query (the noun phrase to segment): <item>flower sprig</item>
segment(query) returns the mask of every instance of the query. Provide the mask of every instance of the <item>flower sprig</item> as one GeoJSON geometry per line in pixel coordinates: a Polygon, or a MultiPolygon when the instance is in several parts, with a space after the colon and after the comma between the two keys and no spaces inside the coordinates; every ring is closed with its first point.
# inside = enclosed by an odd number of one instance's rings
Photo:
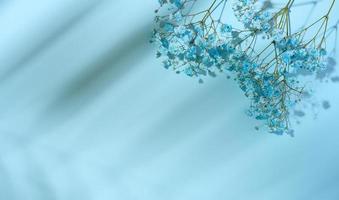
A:
{"type": "Polygon", "coordinates": [[[317,1],[310,1],[303,4],[295,4],[295,0],[287,0],[282,6],[276,5],[268,0],[263,1],[257,0],[233,0],[231,6],[235,17],[241,24],[240,28],[235,28],[232,24],[224,23],[222,18],[228,0],[211,0],[211,4],[205,9],[201,10],[196,9],[197,0],[159,0],[160,6],[156,11],[157,15],[155,18],[156,26],[154,30],[152,41],[156,43],[158,47],[157,57],[163,57],[164,68],[173,70],[177,73],[183,73],[191,77],[199,77],[199,82],[203,82],[203,77],[208,76],[214,77],[220,73],[226,73],[228,77],[233,77],[250,101],[250,105],[247,114],[251,117],[262,121],[268,128],[270,132],[280,135],[284,133],[293,135],[293,129],[291,129],[290,116],[291,111],[303,98],[308,92],[305,85],[299,75],[306,74],[314,75],[325,69],[327,65],[326,41],[332,32],[337,30],[337,26],[329,28],[329,17],[336,0],[332,0],[326,13],[317,20],[294,31],[290,14],[291,10],[296,6],[311,4],[316,5],[317,1]],[[256,47],[259,40],[267,45],[263,48],[256,47]]]}

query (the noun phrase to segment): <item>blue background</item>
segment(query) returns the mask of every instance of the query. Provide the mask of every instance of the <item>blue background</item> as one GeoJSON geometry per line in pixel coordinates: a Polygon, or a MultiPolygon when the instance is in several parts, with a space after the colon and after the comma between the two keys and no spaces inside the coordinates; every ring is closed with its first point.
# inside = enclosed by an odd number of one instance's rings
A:
{"type": "MultiPolygon", "coordinates": [[[[148,43],[153,25],[153,11],[157,6],[157,1],[149,0],[136,1],[114,0],[80,0],[76,1],[62,0],[1,0],[0,6],[0,200],[208,200],[273,200],[339,200],[339,84],[315,83],[316,97],[319,101],[326,100],[331,101],[331,109],[325,111],[319,108],[317,120],[310,115],[302,120],[301,124],[295,127],[297,137],[278,136],[254,130],[255,122],[243,114],[249,103],[235,83],[222,76],[207,79],[204,84],[198,84],[196,80],[167,71],[155,57],[155,49],[148,43]]],[[[305,10],[299,10],[293,20],[302,21],[305,17],[305,10]]],[[[338,20],[338,1],[334,8],[331,22],[338,20]]],[[[329,1],[325,0],[316,12],[323,13],[329,1]]]]}

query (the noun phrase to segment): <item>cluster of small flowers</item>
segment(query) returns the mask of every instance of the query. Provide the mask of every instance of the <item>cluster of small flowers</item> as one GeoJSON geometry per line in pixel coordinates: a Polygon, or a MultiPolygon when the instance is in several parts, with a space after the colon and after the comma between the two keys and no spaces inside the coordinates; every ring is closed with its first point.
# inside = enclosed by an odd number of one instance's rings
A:
{"type": "MultiPolygon", "coordinates": [[[[325,49],[321,48],[307,47],[301,43],[303,42],[298,39],[298,38],[294,36],[289,37],[275,36],[274,42],[278,51],[280,62],[282,65],[289,66],[291,71],[288,72],[295,72],[297,75],[300,71],[303,72],[308,72],[311,74],[314,72],[318,72],[325,69],[327,64],[327,56],[326,58],[327,53],[325,49]]],[[[279,67],[281,70],[287,67],[279,67]]]]}
{"type": "Polygon", "coordinates": [[[174,7],[179,8],[183,6],[184,2],[183,0],[158,0],[160,5],[162,6],[164,5],[168,5],[174,7]]]}
{"type": "MultiPolygon", "coordinates": [[[[269,128],[270,132],[280,135],[284,133],[292,135],[293,130],[289,129],[289,121],[290,109],[298,102],[305,91],[303,91],[298,80],[285,68],[279,67],[285,70],[274,70],[274,71],[263,68],[255,62],[253,62],[253,58],[244,52],[240,53],[239,52],[232,55],[227,64],[227,70],[234,72],[236,78],[235,79],[242,90],[250,100],[250,107],[247,111],[247,115],[256,119],[257,120],[262,120],[267,127],[269,128]]],[[[283,59],[278,57],[277,59],[283,59]]]]}
{"type": "Polygon", "coordinates": [[[186,22],[189,15],[184,12],[188,1],[172,0],[160,0],[161,8],[166,7],[170,14],[162,16],[156,16],[155,20],[157,26],[154,31],[152,42],[156,43],[158,47],[157,57],[162,57],[165,69],[172,69],[178,73],[182,72],[191,77],[202,77],[208,75],[213,77],[220,72],[228,72],[232,74],[242,90],[251,101],[247,114],[258,120],[262,120],[271,132],[279,135],[284,133],[292,135],[294,131],[289,128],[289,117],[291,108],[299,101],[305,92],[296,74],[300,71],[307,71],[313,74],[324,68],[326,59],[326,50],[308,46],[305,42],[299,39],[299,35],[288,35],[274,26],[271,12],[256,8],[256,0],[235,0],[232,7],[236,17],[240,20],[247,31],[241,31],[219,21],[217,25],[212,23],[205,23],[206,16],[199,22],[186,22]],[[262,33],[269,35],[264,39],[269,41],[270,45],[274,46],[275,55],[272,61],[264,63],[265,59],[260,59],[260,54],[256,54],[253,50],[248,52],[249,47],[243,47],[247,40],[257,36],[262,33]]]}
{"type": "MultiPolygon", "coordinates": [[[[201,23],[193,23],[185,24],[185,17],[181,12],[184,7],[180,9],[173,9],[173,3],[169,2],[167,4],[171,4],[171,14],[164,16],[157,16],[155,20],[158,27],[154,30],[152,42],[155,42],[158,46],[157,57],[165,56],[163,63],[165,68],[174,70],[178,73],[182,72],[189,76],[196,77],[209,75],[213,77],[219,72],[223,72],[223,67],[228,61],[229,57],[235,50],[233,43],[236,42],[237,37],[231,37],[232,32],[236,34],[232,29],[232,26],[225,24],[221,24],[217,32],[211,32],[209,27],[201,23]]],[[[160,5],[166,5],[164,2],[160,5]]]]}
{"type": "Polygon", "coordinates": [[[273,16],[271,12],[267,9],[263,9],[263,5],[259,5],[261,4],[256,0],[236,0],[238,1],[234,1],[232,8],[237,19],[243,23],[245,28],[249,29],[253,31],[258,32],[271,33],[273,30],[273,16]]]}
{"type": "Polygon", "coordinates": [[[204,37],[203,29],[198,24],[188,26],[182,25],[176,26],[172,24],[166,23],[155,33],[154,37],[155,41],[160,45],[157,53],[157,57],[164,56],[168,57],[163,61],[166,69],[171,68],[178,73],[183,72],[190,77],[209,74],[213,76],[226,60],[229,52],[230,52],[234,49],[227,44],[228,43],[222,44],[218,42],[214,34],[209,34],[208,38],[204,37]],[[222,59],[218,59],[218,53],[222,53],[222,59]],[[171,35],[169,38],[167,34],[171,35]]]}

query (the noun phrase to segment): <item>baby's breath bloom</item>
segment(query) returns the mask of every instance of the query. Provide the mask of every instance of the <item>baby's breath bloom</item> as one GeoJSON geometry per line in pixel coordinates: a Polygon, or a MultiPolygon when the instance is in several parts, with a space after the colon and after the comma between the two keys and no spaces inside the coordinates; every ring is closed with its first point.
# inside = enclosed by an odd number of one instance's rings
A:
{"type": "Polygon", "coordinates": [[[328,62],[327,51],[321,46],[322,42],[318,45],[313,45],[301,36],[307,29],[292,34],[288,26],[282,28],[281,24],[290,23],[283,15],[289,15],[290,3],[280,11],[276,12],[271,11],[272,4],[269,0],[261,4],[256,0],[233,0],[232,9],[236,18],[241,22],[242,28],[233,28],[232,25],[213,19],[212,13],[227,0],[215,0],[208,10],[192,14],[191,10],[197,0],[159,0],[160,9],[165,9],[169,14],[155,16],[156,26],[152,40],[158,47],[157,57],[161,57],[165,68],[173,70],[177,73],[182,73],[190,77],[197,77],[202,84],[202,78],[206,76],[214,77],[221,72],[234,77],[240,88],[250,100],[250,105],[246,113],[250,117],[263,122],[271,133],[293,135],[293,131],[290,127],[290,113],[307,92],[299,77],[300,74],[315,75],[325,68],[328,62]],[[268,44],[261,52],[256,49],[255,42],[259,36],[264,36],[262,41],[268,44]],[[194,19],[201,17],[198,21],[194,19]]]}

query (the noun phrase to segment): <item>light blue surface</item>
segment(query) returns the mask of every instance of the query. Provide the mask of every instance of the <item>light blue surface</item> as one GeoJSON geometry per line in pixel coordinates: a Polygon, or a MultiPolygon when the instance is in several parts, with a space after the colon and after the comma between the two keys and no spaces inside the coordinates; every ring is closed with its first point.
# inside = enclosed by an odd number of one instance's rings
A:
{"type": "MultiPolygon", "coordinates": [[[[296,129],[296,138],[278,136],[254,131],[255,121],[249,119],[243,114],[248,102],[234,83],[221,76],[215,79],[208,79],[201,85],[195,80],[167,71],[161,67],[160,61],[155,59],[154,51],[148,42],[152,28],[153,11],[157,6],[157,1],[89,0],[74,1],[64,0],[38,0],[30,1],[13,0],[0,2],[0,155],[0,200],[190,200],[339,200],[339,84],[316,84],[318,100],[327,99],[331,101],[331,109],[325,112],[321,110],[317,119],[307,118],[296,129]]],[[[332,17],[337,20],[339,9],[337,2],[332,17]]],[[[303,20],[305,14],[299,10],[297,20],[303,20]]],[[[317,11],[321,14],[324,4],[317,11]]]]}

